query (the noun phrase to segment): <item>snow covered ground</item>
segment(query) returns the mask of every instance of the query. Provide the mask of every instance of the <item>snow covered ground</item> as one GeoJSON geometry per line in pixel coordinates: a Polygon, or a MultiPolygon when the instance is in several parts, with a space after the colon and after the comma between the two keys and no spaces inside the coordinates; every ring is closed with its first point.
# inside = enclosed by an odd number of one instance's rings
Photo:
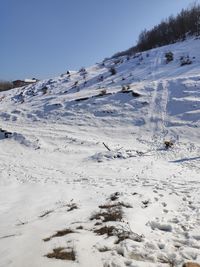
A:
{"type": "Polygon", "coordinates": [[[191,39],[186,41],[145,52],[130,58],[124,57],[106,60],[82,71],[66,73],[54,79],[47,80],[22,88],[14,89],[0,94],[0,125],[2,129],[13,133],[8,139],[1,133],[0,142],[0,267],[23,267],[55,266],[100,267],[180,266],[187,261],[200,262],[200,147],[199,143],[200,111],[200,39],[191,39]],[[175,59],[166,65],[165,52],[172,51],[175,59]],[[181,66],[180,58],[189,56],[192,61],[190,65],[181,66]],[[173,141],[174,147],[166,150],[163,143],[168,140],[173,141]],[[116,68],[116,74],[111,76],[110,67],[116,68]]]}

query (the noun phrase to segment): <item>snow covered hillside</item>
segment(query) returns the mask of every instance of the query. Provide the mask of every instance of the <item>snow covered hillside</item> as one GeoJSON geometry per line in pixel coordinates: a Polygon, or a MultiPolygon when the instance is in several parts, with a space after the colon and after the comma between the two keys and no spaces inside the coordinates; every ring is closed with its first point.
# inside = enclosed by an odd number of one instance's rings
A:
{"type": "Polygon", "coordinates": [[[44,80],[28,86],[0,93],[0,127],[8,132],[6,138],[4,131],[0,131],[0,257],[0,267],[25,267],[54,266],[101,267],[180,266],[187,261],[200,262],[200,147],[199,143],[200,111],[200,39],[189,39],[185,41],[148,51],[133,56],[108,59],[89,68],[65,73],[54,79],[44,80]],[[174,145],[167,151],[164,147],[164,141],[172,141],[174,145]],[[169,51],[173,53],[173,60],[166,62],[166,55],[169,51]]]}
{"type": "Polygon", "coordinates": [[[200,40],[190,40],[183,42],[171,45],[141,53],[129,58],[125,57],[107,60],[92,67],[68,74],[63,74],[58,78],[42,81],[36,84],[2,93],[1,98],[0,115],[3,120],[20,122],[27,118],[30,121],[43,121],[66,122],[68,124],[76,118],[76,122],[87,125],[91,124],[95,125],[96,121],[110,124],[112,122],[120,123],[133,126],[139,131],[147,131],[150,135],[171,136],[184,135],[188,137],[188,132],[194,134],[199,125],[200,81],[200,54],[199,50],[200,40]],[[165,54],[170,51],[174,53],[174,60],[166,64],[165,54]],[[181,62],[180,58],[187,58],[187,55],[193,64],[181,66],[181,62]],[[116,74],[112,75],[110,71],[111,67],[116,70],[116,74]],[[140,95],[132,95],[132,91],[140,95]],[[187,128],[187,134],[184,133],[187,128]]]}

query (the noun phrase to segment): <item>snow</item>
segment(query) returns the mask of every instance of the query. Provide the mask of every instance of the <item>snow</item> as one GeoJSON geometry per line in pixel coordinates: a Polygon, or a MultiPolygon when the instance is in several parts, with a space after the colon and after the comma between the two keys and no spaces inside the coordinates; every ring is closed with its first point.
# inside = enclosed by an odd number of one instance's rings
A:
{"type": "Polygon", "coordinates": [[[71,71],[53,79],[41,81],[27,86],[0,93],[0,124],[2,129],[13,133],[7,138],[0,132],[0,256],[0,267],[70,266],[85,267],[94,266],[98,267],[151,266],[180,266],[187,261],[200,262],[200,180],[200,154],[199,137],[200,115],[200,39],[189,39],[185,41],[148,51],[129,58],[109,59],[79,72],[71,71]],[[47,258],[45,255],[60,247],[75,252],[75,261],[47,258]],[[180,66],[180,57],[189,55],[193,63],[190,65],[180,66]],[[166,65],[164,54],[172,50],[175,59],[166,65]],[[51,237],[63,229],[70,229],[73,233],[51,237]],[[168,139],[174,143],[173,147],[166,150],[163,143],[168,139]],[[114,65],[117,74],[112,76],[109,70],[114,65]],[[101,232],[109,228],[109,232],[101,232]],[[117,213],[119,217],[113,218],[117,213]],[[50,237],[49,241],[43,240],[50,237]]]}
{"type": "Polygon", "coordinates": [[[28,83],[34,83],[38,81],[35,79],[25,79],[24,81],[28,83]]]}

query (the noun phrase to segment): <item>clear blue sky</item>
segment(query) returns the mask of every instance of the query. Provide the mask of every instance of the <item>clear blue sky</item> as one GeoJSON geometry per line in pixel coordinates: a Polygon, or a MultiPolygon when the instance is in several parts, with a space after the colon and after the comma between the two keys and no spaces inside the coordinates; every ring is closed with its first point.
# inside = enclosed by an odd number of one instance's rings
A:
{"type": "Polygon", "coordinates": [[[144,28],[148,29],[157,24],[164,18],[176,13],[195,1],[187,0],[0,0],[0,34],[1,38],[0,45],[0,79],[5,79],[10,80],[36,77],[41,79],[58,75],[69,69],[78,69],[82,66],[88,66],[100,61],[110,56],[119,51],[124,50],[135,44],[139,34],[144,28]]]}

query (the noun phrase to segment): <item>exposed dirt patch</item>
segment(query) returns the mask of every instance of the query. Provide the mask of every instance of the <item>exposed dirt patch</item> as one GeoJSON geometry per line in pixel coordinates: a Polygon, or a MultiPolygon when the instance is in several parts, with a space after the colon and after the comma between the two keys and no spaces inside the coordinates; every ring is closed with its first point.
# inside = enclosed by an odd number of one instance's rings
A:
{"type": "Polygon", "coordinates": [[[49,258],[53,258],[62,260],[66,260],[75,261],[76,259],[74,250],[70,248],[58,247],[60,248],[57,248],[53,249],[53,252],[49,253],[46,255],[45,256],[49,258]]]}
{"type": "Polygon", "coordinates": [[[84,229],[83,226],[79,226],[75,229],[79,230],[83,230],[84,229]]]}
{"type": "Polygon", "coordinates": [[[105,211],[100,211],[91,216],[90,220],[102,220],[103,222],[114,221],[121,221],[123,217],[122,215],[122,211],[121,207],[116,207],[112,208],[109,208],[105,211]]]}
{"type": "Polygon", "coordinates": [[[53,235],[47,238],[45,238],[42,240],[46,242],[49,241],[53,238],[57,237],[61,237],[72,233],[76,233],[72,230],[70,229],[63,229],[65,230],[60,230],[58,231],[53,235]]]}
{"type": "Polygon", "coordinates": [[[141,242],[142,240],[142,236],[137,235],[127,228],[123,227],[108,226],[103,226],[103,227],[96,229],[93,232],[99,235],[107,235],[107,237],[109,237],[113,236],[117,237],[117,241],[116,239],[115,244],[119,244],[121,242],[126,239],[130,239],[135,241],[137,242],[141,242]]]}
{"type": "Polygon", "coordinates": [[[100,205],[99,208],[104,209],[108,209],[116,207],[120,207],[131,208],[133,207],[129,204],[121,202],[117,202],[119,203],[115,203],[100,205]]]}
{"type": "Polygon", "coordinates": [[[116,228],[113,226],[104,226],[101,228],[93,230],[95,231],[93,232],[99,235],[103,235],[106,234],[108,236],[114,236],[116,232],[116,228]]]}

